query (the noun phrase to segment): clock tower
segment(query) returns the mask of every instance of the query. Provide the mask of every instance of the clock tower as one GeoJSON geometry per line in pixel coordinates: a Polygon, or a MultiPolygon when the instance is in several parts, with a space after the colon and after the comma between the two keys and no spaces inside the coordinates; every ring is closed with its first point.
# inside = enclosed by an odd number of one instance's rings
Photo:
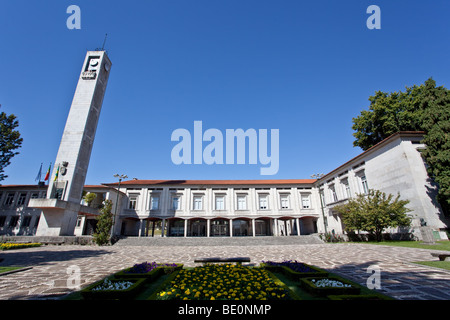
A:
{"type": "Polygon", "coordinates": [[[89,163],[97,126],[110,72],[111,63],[105,51],[88,51],[85,58],[60,144],[47,193],[47,199],[33,199],[29,206],[43,209],[36,234],[38,236],[54,236],[73,235],[79,212],[87,211],[91,209],[80,205],[84,185],[89,163]]]}

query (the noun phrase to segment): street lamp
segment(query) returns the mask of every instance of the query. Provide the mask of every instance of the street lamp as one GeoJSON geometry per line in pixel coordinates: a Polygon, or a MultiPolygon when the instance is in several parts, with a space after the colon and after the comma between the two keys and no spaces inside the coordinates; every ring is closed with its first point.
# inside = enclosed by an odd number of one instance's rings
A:
{"type": "Polygon", "coordinates": [[[114,230],[117,211],[119,200],[120,186],[122,179],[125,179],[129,177],[126,175],[124,175],[114,174],[114,177],[119,179],[118,187],[117,192],[116,203],[115,210],[113,218],[113,224],[111,230],[111,239],[114,235],[114,230]]]}
{"type": "MultiPolygon", "coordinates": [[[[327,234],[327,220],[325,216],[324,211],[322,195],[320,188],[319,186],[319,194],[321,206],[321,208],[323,219],[325,234],[327,234]]],[[[318,180],[322,178],[325,175],[322,173],[317,173],[319,174],[315,174],[311,175],[311,177],[318,180]]]]}

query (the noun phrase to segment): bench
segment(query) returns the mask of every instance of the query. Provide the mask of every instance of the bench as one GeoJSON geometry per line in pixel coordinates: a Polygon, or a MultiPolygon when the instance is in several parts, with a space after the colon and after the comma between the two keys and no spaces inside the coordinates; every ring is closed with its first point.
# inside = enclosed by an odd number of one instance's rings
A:
{"type": "Polygon", "coordinates": [[[195,263],[232,263],[234,262],[238,264],[242,264],[244,262],[249,262],[251,261],[249,257],[241,257],[225,258],[214,257],[210,258],[199,258],[194,260],[195,263]]]}
{"type": "Polygon", "coordinates": [[[438,257],[440,261],[450,261],[450,252],[449,254],[437,253],[432,253],[430,254],[434,257],[438,257]]]}

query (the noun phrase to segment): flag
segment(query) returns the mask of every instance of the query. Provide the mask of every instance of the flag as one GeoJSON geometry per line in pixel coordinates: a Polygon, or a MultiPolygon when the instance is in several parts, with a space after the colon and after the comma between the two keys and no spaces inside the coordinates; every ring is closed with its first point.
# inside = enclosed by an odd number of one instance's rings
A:
{"type": "Polygon", "coordinates": [[[41,181],[42,169],[42,163],[41,163],[39,171],[35,180],[35,181],[39,181],[39,182],[41,181]]]}
{"type": "Polygon", "coordinates": [[[50,173],[51,167],[51,163],[46,174],[44,180],[45,181],[49,180],[50,173]]]}
{"type": "Polygon", "coordinates": [[[60,166],[58,164],[58,166],[54,180],[55,181],[58,179],[60,166]]]}

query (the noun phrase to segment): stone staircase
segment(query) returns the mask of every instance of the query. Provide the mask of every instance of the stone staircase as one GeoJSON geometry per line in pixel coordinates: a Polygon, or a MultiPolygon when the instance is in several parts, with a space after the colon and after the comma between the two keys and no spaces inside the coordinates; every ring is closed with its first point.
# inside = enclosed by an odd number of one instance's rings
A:
{"type": "Polygon", "coordinates": [[[122,237],[113,245],[118,246],[269,246],[273,245],[277,246],[284,245],[296,245],[319,244],[325,243],[316,233],[311,235],[277,237],[273,236],[247,237],[166,237],[122,237]]]}

